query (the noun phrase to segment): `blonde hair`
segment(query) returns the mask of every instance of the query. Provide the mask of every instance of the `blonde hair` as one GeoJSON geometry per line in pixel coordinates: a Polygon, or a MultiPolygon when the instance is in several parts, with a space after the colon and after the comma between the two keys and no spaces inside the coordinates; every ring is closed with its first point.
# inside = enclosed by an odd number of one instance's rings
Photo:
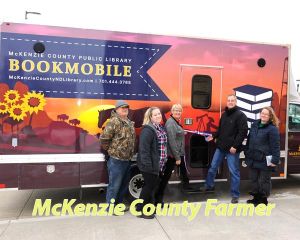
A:
{"type": "Polygon", "coordinates": [[[179,104],[174,104],[171,109],[171,112],[175,110],[176,109],[180,109],[182,112],[183,109],[181,105],[179,104]]]}
{"type": "Polygon", "coordinates": [[[279,127],[279,120],[275,113],[274,109],[271,107],[264,107],[263,109],[262,107],[261,113],[264,109],[267,110],[269,113],[270,120],[269,120],[274,126],[279,127]]]}
{"type": "Polygon", "coordinates": [[[159,111],[161,110],[157,107],[151,107],[147,109],[144,115],[143,124],[141,125],[146,125],[150,123],[151,121],[152,114],[154,110],[158,109],[159,111]]]}

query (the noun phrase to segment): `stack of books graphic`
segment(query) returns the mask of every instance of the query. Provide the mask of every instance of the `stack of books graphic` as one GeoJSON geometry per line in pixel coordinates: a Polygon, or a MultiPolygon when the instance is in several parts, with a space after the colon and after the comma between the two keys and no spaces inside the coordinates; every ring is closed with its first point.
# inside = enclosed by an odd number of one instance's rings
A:
{"type": "Polygon", "coordinates": [[[260,118],[260,112],[262,108],[269,106],[271,106],[272,102],[273,93],[272,89],[265,88],[252,85],[243,85],[245,86],[241,86],[234,89],[236,93],[237,101],[237,105],[243,113],[247,116],[248,120],[248,128],[250,129],[252,123],[256,120],[260,118]]]}

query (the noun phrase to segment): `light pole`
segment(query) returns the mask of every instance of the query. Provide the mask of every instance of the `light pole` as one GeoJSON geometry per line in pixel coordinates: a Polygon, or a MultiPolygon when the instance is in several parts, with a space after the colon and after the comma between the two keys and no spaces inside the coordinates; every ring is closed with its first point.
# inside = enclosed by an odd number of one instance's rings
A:
{"type": "Polygon", "coordinates": [[[41,15],[41,13],[39,12],[25,11],[25,20],[29,19],[28,18],[28,14],[41,15]]]}

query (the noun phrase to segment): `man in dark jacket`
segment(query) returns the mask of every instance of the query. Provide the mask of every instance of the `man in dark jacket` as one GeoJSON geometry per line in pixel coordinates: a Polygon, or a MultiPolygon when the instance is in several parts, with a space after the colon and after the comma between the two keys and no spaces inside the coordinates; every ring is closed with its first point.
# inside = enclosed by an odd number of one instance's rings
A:
{"type": "Polygon", "coordinates": [[[240,193],[239,189],[240,183],[239,154],[241,150],[243,140],[246,138],[248,128],[247,123],[247,119],[246,115],[239,110],[236,105],[237,100],[235,95],[229,95],[227,98],[227,106],[224,112],[221,117],[219,127],[216,133],[212,136],[207,137],[206,140],[209,141],[216,139],[216,143],[217,147],[212,160],[208,173],[206,180],[205,188],[202,190],[205,192],[210,192],[214,190],[214,182],[217,171],[225,156],[226,157],[228,166],[231,176],[231,187],[232,203],[238,203],[240,193]]]}

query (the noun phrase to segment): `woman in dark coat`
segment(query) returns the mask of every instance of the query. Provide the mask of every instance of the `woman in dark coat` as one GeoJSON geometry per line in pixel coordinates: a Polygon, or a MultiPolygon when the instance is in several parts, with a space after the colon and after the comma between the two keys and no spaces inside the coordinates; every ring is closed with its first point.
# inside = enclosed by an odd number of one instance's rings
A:
{"type": "Polygon", "coordinates": [[[269,197],[271,190],[271,174],[279,163],[280,159],[280,142],[278,126],[279,125],[279,121],[271,107],[266,107],[261,110],[260,116],[260,120],[253,123],[248,136],[247,143],[247,150],[245,150],[246,163],[250,170],[251,190],[250,194],[254,198],[246,202],[256,205],[262,203],[266,205],[268,204],[267,198],[269,197]]]}
{"type": "MultiPolygon", "coordinates": [[[[150,107],[145,113],[143,125],[139,140],[139,150],[137,159],[137,163],[138,167],[142,174],[144,179],[144,184],[139,198],[144,200],[142,205],[138,205],[137,208],[138,211],[142,211],[143,206],[149,203],[152,203],[154,196],[155,191],[159,183],[159,175],[163,173],[167,159],[167,135],[164,127],[160,124],[162,120],[162,116],[159,108],[155,107],[150,107]]],[[[149,219],[154,218],[154,214],[149,216],[142,214],[140,217],[149,219]]]]}

